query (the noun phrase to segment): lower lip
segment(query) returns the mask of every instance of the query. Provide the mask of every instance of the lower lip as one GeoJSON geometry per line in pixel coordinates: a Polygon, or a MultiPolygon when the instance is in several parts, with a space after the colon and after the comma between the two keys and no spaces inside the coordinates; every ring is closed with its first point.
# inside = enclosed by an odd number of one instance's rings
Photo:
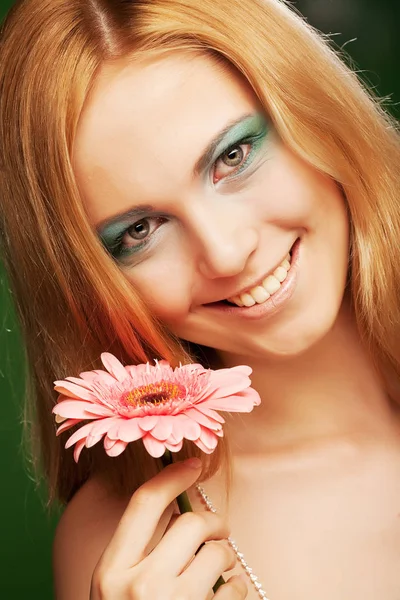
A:
{"type": "Polygon", "coordinates": [[[257,320],[267,316],[272,316],[281,310],[291,298],[295,290],[297,281],[300,253],[300,240],[298,239],[292,247],[291,261],[291,265],[286,278],[279,289],[267,300],[261,304],[256,304],[251,307],[240,307],[232,305],[228,305],[222,302],[218,302],[207,306],[208,309],[219,313],[223,313],[239,317],[253,320],[257,320]]]}

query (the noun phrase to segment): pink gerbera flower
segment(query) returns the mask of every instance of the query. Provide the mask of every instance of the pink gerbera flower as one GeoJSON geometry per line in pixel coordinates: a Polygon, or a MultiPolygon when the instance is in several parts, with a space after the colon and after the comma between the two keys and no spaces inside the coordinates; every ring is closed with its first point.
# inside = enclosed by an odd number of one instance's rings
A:
{"type": "Polygon", "coordinates": [[[216,371],[204,369],[200,364],[191,364],[173,368],[165,361],[156,362],[155,366],[148,364],[124,366],[111,353],[102,353],[101,359],[107,371],[97,370],[81,373],[79,378],[71,377],[55,382],[55,390],[60,393],[59,402],[53,409],[57,423],[61,423],[57,435],[83,421],[89,421],[77,430],[67,441],[66,448],[75,445],[74,457],[77,462],[84,446],[89,448],[104,438],[104,447],[108,455],[116,456],[122,453],[129,442],[141,439],[150,455],[160,458],[166,450],[177,452],[182,448],[183,439],[192,440],[203,452],[210,453],[216,448],[219,438],[223,436],[222,424],[226,421],[215,411],[248,412],[261,402],[258,393],[250,387],[251,367],[241,366],[216,371]]]}

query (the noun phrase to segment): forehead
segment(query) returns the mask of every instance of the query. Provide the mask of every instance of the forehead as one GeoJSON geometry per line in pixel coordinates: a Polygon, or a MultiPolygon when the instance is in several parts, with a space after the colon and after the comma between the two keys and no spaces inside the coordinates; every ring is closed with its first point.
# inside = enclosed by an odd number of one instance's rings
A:
{"type": "Polygon", "coordinates": [[[89,215],[95,220],[108,217],[110,198],[118,198],[121,210],[135,198],[153,204],[157,197],[164,198],[170,193],[175,195],[177,186],[186,186],[194,164],[211,139],[231,121],[256,109],[258,104],[249,84],[231,67],[209,56],[192,52],[174,52],[159,58],[135,62],[129,59],[102,66],[81,115],[74,146],[74,167],[89,215]]]}

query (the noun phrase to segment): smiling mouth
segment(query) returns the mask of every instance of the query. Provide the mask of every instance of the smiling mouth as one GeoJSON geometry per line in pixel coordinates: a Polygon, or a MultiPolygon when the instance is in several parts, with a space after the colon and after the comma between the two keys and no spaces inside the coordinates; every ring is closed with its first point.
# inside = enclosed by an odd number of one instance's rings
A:
{"type": "Polygon", "coordinates": [[[273,272],[273,273],[265,277],[261,283],[247,291],[237,296],[231,297],[223,302],[241,307],[250,307],[256,304],[263,304],[277,292],[286,278],[290,269],[291,263],[291,255],[289,253],[278,267],[273,272]]]}
{"type": "Polygon", "coordinates": [[[263,279],[259,284],[251,288],[240,294],[215,303],[229,306],[245,307],[249,308],[253,306],[263,304],[277,293],[286,279],[291,267],[293,245],[291,250],[277,268],[263,279]]]}

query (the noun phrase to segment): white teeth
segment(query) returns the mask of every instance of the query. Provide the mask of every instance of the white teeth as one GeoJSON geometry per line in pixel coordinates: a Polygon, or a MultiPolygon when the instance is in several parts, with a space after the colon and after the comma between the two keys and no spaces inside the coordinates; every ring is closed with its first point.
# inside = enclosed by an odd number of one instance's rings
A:
{"type": "Polygon", "coordinates": [[[277,266],[272,276],[271,274],[263,280],[262,284],[254,287],[250,291],[228,299],[232,303],[240,307],[251,307],[256,304],[262,304],[281,287],[281,284],[286,278],[291,265],[291,257],[289,253],[278,268],[277,266]]]}
{"type": "Polygon", "coordinates": [[[250,290],[251,295],[258,304],[260,304],[266,301],[270,296],[270,295],[265,288],[261,286],[258,286],[250,290]]]}
{"type": "Polygon", "coordinates": [[[271,275],[267,277],[267,278],[263,280],[262,284],[265,289],[272,295],[274,293],[279,289],[281,285],[279,281],[274,275],[271,275]]]}
{"type": "Polygon", "coordinates": [[[240,295],[240,299],[244,305],[244,306],[249,307],[253,306],[256,304],[256,300],[248,293],[245,293],[240,295]]]}
{"type": "Polygon", "coordinates": [[[286,279],[287,275],[287,271],[284,267],[280,266],[274,271],[274,274],[273,274],[276,278],[281,283],[286,279]]]}
{"type": "Polygon", "coordinates": [[[244,304],[241,300],[239,296],[238,296],[231,298],[230,301],[236,304],[240,307],[243,307],[244,305],[244,304]]]}

